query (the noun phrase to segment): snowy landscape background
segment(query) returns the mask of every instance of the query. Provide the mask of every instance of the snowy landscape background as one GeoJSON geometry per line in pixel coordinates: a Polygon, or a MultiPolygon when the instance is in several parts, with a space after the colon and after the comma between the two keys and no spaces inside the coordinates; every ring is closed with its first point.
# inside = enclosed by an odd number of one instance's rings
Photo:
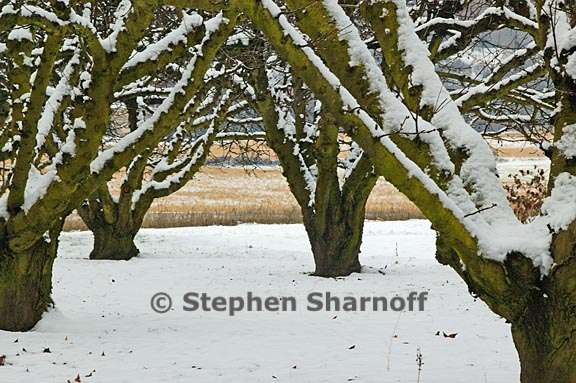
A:
{"type": "MultiPolygon", "coordinates": [[[[349,382],[504,383],[516,381],[520,367],[507,324],[468,293],[465,283],[451,270],[435,260],[435,235],[428,220],[366,221],[361,253],[362,273],[334,280],[309,276],[315,267],[303,225],[277,223],[299,221],[299,210],[277,165],[249,168],[207,166],[182,190],[156,202],[149,215],[179,214],[167,220],[150,218],[147,225],[200,224],[207,226],[196,227],[141,229],[135,241],[142,254],[129,262],[88,260],[93,238],[72,216],[60,240],[60,252],[54,267],[54,309],[29,333],[0,332],[0,355],[6,355],[5,365],[0,371],[1,381],[62,382],[207,382],[349,382]],[[309,312],[304,308],[308,293],[327,291],[336,296],[405,296],[412,291],[428,291],[425,311],[403,312],[309,312]],[[180,298],[187,292],[204,292],[214,296],[245,296],[248,291],[260,296],[297,296],[299,304],[297,312],[240,312],[233,317],[221,312],[183,312],[180,298]],[[166,315],[153,312],[149,299],[157,292],[166,292],[174,299],[174,307],[166,315]],[[219,226],[214,223],[233,224],[235,219],[270,221],[276,224],[245,223],[234,226],[219,226]],[[423,356],[419,379],[417,355],[423,356]]],[[[499,173],[504,180],[521,171],[546,168],[549,162],[531,147],[522,143],[492,142],[493,149],[500,152],[499,173]]],[[[418,209],[382,178],[369,199],[367,216],[383,219],[420,216],[418,209]]]]}
{"type": "MultiPolygon", "coordinates": [[[[136,240],[141,256],[128,262],[88,260],[92,244],[92,232],[72,230],[62,234],[53,277],[55,306],[31,333],[0,332],[0,354],[6,354],[5,365],[0,371],[3,381],[80,382],[297,382],[398,382],[503,383],[516,381],[520,367],[507,324],[467,292],[466,286],[454,272],[435,260],[435,235],[428,220],[366,221],[361,255],[362,273],[335,279],[310,277],[314,265],[304,227],[300,224],[242,224],[235,226],[213,226],[217,218],[229,225],[234,218],[245,219],[248,211],[278,222],[298,218],[297,206],[277,167],[268,166],[249,171],[239,168],[207,167],[181,191],[159,201],[150,212],[190,211],[207,213],[207,226],[140,230],[136,240]],[[304,308],[308,293],[328,291],[337,296],[405,296],[412,291],[429,292],[424,312],[400,312],[309,312],[304,308]],[[183,312],[180,298],[187,292],[204,292],[214,296],[244,296],[249,291],[261,296],[297,296],[300,308],[295,312],[240,312],[233,317],[221,312],[183,312]],[[160,315],[150,308],[150,298],[159,291],[170,294],[175,303],[170,312],[160,315]],[[422,355],[420,379],[416,357],[422,355]],[[267,212],[277,211],[279,219],[267,212]],[[293,208],[296,218],[289,218],[293,208]]],[[[527,145],[501,142],[492,145],[502,151],[498,169],[503,180],[523,170],[548,167],[547,161],[527,145]]],[[[419,215],[417,209],[382,178],[370,199],[367,214],[419,215]]],[[[78,229],[72,217],[69,229],[78,229]]],[[[151,219],[151,226],[164,221],[151,219]]]]}
{"type": "Polygon", "coordinates": [[[425,0],[347,1],[116,1],[90,2],[5,0],[0,11],[0,382],[79,383],[83,382],[258,383],[292,382],[437,383],[575,383],[576,377],[576,97],[576,5],[562,0],[497,2],[425,0]],[[246,310],[187,310],[186,297],[189,293],[227,299],[250,296],[294,298],[299,308],[292,311],[246,310]],[[358,299],[386,297],[388,310],[308,310],[307,299],[313,293],[358,299]],[[393,298],[423,297],[427,298],[421,310],[393,310],[393,298]]]}
{"type": "Polygon", "coordinates": [[[363,273],[336,279],[315,278],[306,274],[314,265],[302,225],[270,225],[244,224],[236,226],[141,230],[136,240],[143,254],[128,262],[87,260],[91,245],[91,232],[70,232],[62,234],[61,253],[55,264],[54,295],[56,309],[46,314],[34,331],[26,333],[0,333],[0,351],[6,355],[7,366],[0,370],[2,382],[71,382],[79,375],[82,382],[370,382],[416,382],[418,373],[416,358],[419,349],[423,358],[421,382],[436,383],[484,382],[499,383],[516,381],[519,368],[508,325],[468,294],[466,287],[453,271],[434,260],[434,233],[425,219],[393,222],[366,222],[362,251],[363,273]],[[411,291],[429,291],[424,312],[309,312],[303,309],[296,312],[242,312],[232,318],[226,313],[184,312],[178,307],[165,314],[157,314],[150,309],[150,296],[161,291],[171,294],[174,299],[189,291],[207,292],[212,295],[245,295],[248,290],[261,295],[295,295],[304,298],[308,293],[329,291],[336,295],[367,296],[405,296],[411,291]],[[443,337],[447,335],[457,333],[455,338],[443,337]]]}

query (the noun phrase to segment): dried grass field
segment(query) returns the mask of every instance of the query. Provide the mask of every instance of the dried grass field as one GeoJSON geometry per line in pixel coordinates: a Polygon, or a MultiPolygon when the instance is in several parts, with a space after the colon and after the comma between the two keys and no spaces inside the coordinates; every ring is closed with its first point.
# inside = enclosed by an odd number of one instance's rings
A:
{"type": "MultiPolygon", "coordinates": [[[[157,228],[190,226],[233,225],[240,223],[300,223],[301,219],[299,208],[278,166],[270,166],[248,169],[237,167],[205,166],[183,189],[165,198],[155,201],[145,220],[144,227],[157,228]]],[[[409,200],[383,179],[380,179],[368,200],[366,218],[372,220],[402,220],[414,218],[423,218],[422,214],[409,200]]],[[[525,163],[538,162],[541,155],[537,149],[532,146],[519,145],[508,142],[491,142],[498,156],[515,161],[525,159],[525,163]]],[[[64,230],[84,230],[85,226],[77,215],[73,214],[67,220],[64,230]]],[[[512,166],[511,172],[515,172],[516,168],[512,166]]]]}
{"type": "MultiPolygon", "coordinates": [[[[268,167],[253,169],[246,169],[235,167],[220,167],[206,166],[181,190],[168,197],[155,201],[144,222],[144,226],[158,228],[188,226],[231,225],[248,222],[261,223],[296,223],[301,222],[299,207],[290,192],[287,184],[278,167],[268,167]]],[[[380,180],[369,199],[366,218],[376,220],[399,220],[413,218],[422,218],[421,214],[411,202],[384,180],[380,180]]],[[[67,219],[65,230],[81,230],[86,228],[77,215],[74,214],[67,219]]]]}

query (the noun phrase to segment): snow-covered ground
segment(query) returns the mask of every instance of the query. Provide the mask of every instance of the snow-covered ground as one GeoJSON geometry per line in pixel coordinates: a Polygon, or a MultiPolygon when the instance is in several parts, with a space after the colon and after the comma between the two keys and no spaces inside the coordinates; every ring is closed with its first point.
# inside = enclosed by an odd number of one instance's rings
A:
{"type": "MultiPolygon", "coordinates": [[[[497,168],[499,176],[504,182],[509,181],[511,176],[518,174],[521,170],[530,172],[532,176],[535,175],[538,170],[543,169],[547,178],[550,167],[550,160],[544,157],[527,157],[525,158],[499,158],[497,164],[497,168]]],[[[520,177],[525,179],[527,177],[520,177]]]]}
{"type": "Polygon", "coordinates": [[[420,383],[516,383],[519,369],[508,326],[479,301],[475,302],[455,273],[434,261],[434,236],[427,221],[367,222],[362,256],[365,272],[340,279],[320,279],[305,274],[314,268],[304,231],[301,225],[243,225],[232,227],[211,227],[143,230],[137,239],[142,256],[129,262],[91,261],[87,259],[92,238],[88,232],[65,233],[62,237],[60,255],[55,265],[54,294],[57,309],[47,314],[34,331],[26,333],[0,332],[0,355],[6,354],[6,365],[0,368],[0,382],[72,382],[79,374],[81,382],[199,382],[204,383],[317,382],[417,382],[418,370],[416,359],[419,349],[423,359],[420,383]],[[310,312],[305,310],[305,295],[317,291],[342,296],[405,296],[411,291],[429,291],[424,312],[310,312]],[[231,318],[224,312],[183,312],[181,296],[188,291],[205,292],[213,296],[245,295],[249,291],[262,296],[297,296],[302,304],[296,312],[242,312],[231,318]],[[174,309],[166,314],[154,313],[150,306],[150,297],[157,292],[168,292],[174,299],[174,309]],[[455,338],[443,337],[442,332],[457,333],[455,338]]]}

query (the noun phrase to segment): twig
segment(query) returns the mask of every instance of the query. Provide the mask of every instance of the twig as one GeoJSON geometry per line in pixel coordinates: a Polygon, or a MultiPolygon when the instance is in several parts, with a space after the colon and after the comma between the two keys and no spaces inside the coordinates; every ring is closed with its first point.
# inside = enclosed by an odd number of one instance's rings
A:
{"type": "Polygon", "coordinates": [[[477,214],[482,212],[493,208],[497,206],[497,204],[495,203],[490,206],[479,209],[477,211],[464,215],[464,218],[477,214]]]}

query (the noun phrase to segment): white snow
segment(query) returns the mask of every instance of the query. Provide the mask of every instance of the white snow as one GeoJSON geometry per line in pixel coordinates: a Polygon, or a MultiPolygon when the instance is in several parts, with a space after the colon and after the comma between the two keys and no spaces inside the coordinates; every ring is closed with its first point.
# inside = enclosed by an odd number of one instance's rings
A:
{"type": "Polygon", "coordinates": [[[129,0],[121,0],[114,14],[115,21],[108,36],[104,38],[100,39],[101,45],[107,52],[111,53],[116,51],[116,47],[117,39],[119,35],[125,28],[125,23],[127,20],[129,15],[133,10],[132,2],[129,0]]]}
{"type": "Polygon", "coordinates": [[[61,26],[66,24],[65,22],[59,19],[57,15],[44,9],[31,4],[25,4],[27,5],[15,8],[12,4],[3,7],[0,13],[0,16],[12,14],[16,14],[20,13],[21,16],[26,17],[40,17],[46,19],[47,21],[61,26]]]}
{"type": "Polygon", "coordinates": [[[554,180],[554,186],[550,196],[543,202],[542,211],[546,214],[550,216],[549,224],[554,231],[566,230],[571,223],[576,219],[576,177],[566,172],[561,172],[554,180]]]}
{"type": "Polygon", "coordinates": [[[48,167],[47,171],[41,173],[34,164],[30,168],[24,194],[24,202],[23,207],[26,212],[38,201],[44,197],[49,187],[53,182],[57,182],[60,180],[57,174],[56,168],[53,166],[48,167]]]}
{"type": "Polygon", "coordinates": [[[569,124],[571,125],[564,126],[562,130],[563,133],[559,140],[553,144],[561,151],[562,151],[563,155],[568,159],[574,158],[576,155],[576,124],[569,124]]]}
{"type": "Polygon", "coordinates": [[[74,90],[70,82],[71,78],[77,65],[80,64],[80,56],[79,52],[75,52],[73,56],[67,64],[62,73],[62,77],[55,88],[51,89],[51,93],[48,98],[37,126],[36,143],[36,152],[44,145],[46,138],[51,131],[53,126],[54,119],[58,111],[65,96],[69,95],[74,90]]]}
{"type": "Polygon", "coordinates": [[[133,55],[128,62],[124,65],[123,69],[127,69],[148,61],[156,61],[161,54],[165,52],[170,51],[176,46],[181,43],[186,43],[187,35],[197,27],[201,25],[204,19],[199,14],[195,13],[189,14],[183,13],[182,21],[179,27],[169,32],[165,37],[154,43],[149,44],[144,50],[133,55]]]}
{"type": "Polygon", "coordinates": [[[16,29],[12,29],[8,35],[8,40],[19,41],[20,43],[23,39],[24,40],[32,41],[32,33],[31,33],[29,28],[14,28],[16,29]]]}
{"type": "Polygon", "coordinates": [[[79,373],[82,382],[197,382],[202,383],[315,382],[416,382],[417,370],[415,359],[419,347],[423,356],[422,383],[514,382],[518,380],[519,366],[507,325],[479,301],[475,302],[455,273],[434,261],[434,235],[426,220],[399,222],[367,222],[362,257],[365,272],[340,279],[321,279],[304,274],[314,267],[303,227],[299,225],[252,225],[152,230],[143,230],[136,239],[143,255],[129,262],[87,260],[92,238],[88,232],[64,233],[61,242],[61,252],[54,269],[54,298],[57,309],[47,314],[33,331],[26,333],[0,332],[0,355],[5,354],[7,365],[0,367],[1,382],[71,382],[79,373]],[[171,294],[175,302],[187,291],[205,292],[211,295],[242,295],[249,291],[262,295],[295,295],[304,306],[307,293],[329,291],[339,296],[405,295],[412,291],[429,291],[424,312],[318,312],[256,313],[242,312],[231,318],[226,313],[206,312],[184,312],[178,307],[166,314],[155,314],[149,306],[150,296],[161,291],[171,294]],[[459,334],[453,339],[443,337],[442,332],[459,334]],[[52,353],[42,353],[47,346],[52,353]]]}

